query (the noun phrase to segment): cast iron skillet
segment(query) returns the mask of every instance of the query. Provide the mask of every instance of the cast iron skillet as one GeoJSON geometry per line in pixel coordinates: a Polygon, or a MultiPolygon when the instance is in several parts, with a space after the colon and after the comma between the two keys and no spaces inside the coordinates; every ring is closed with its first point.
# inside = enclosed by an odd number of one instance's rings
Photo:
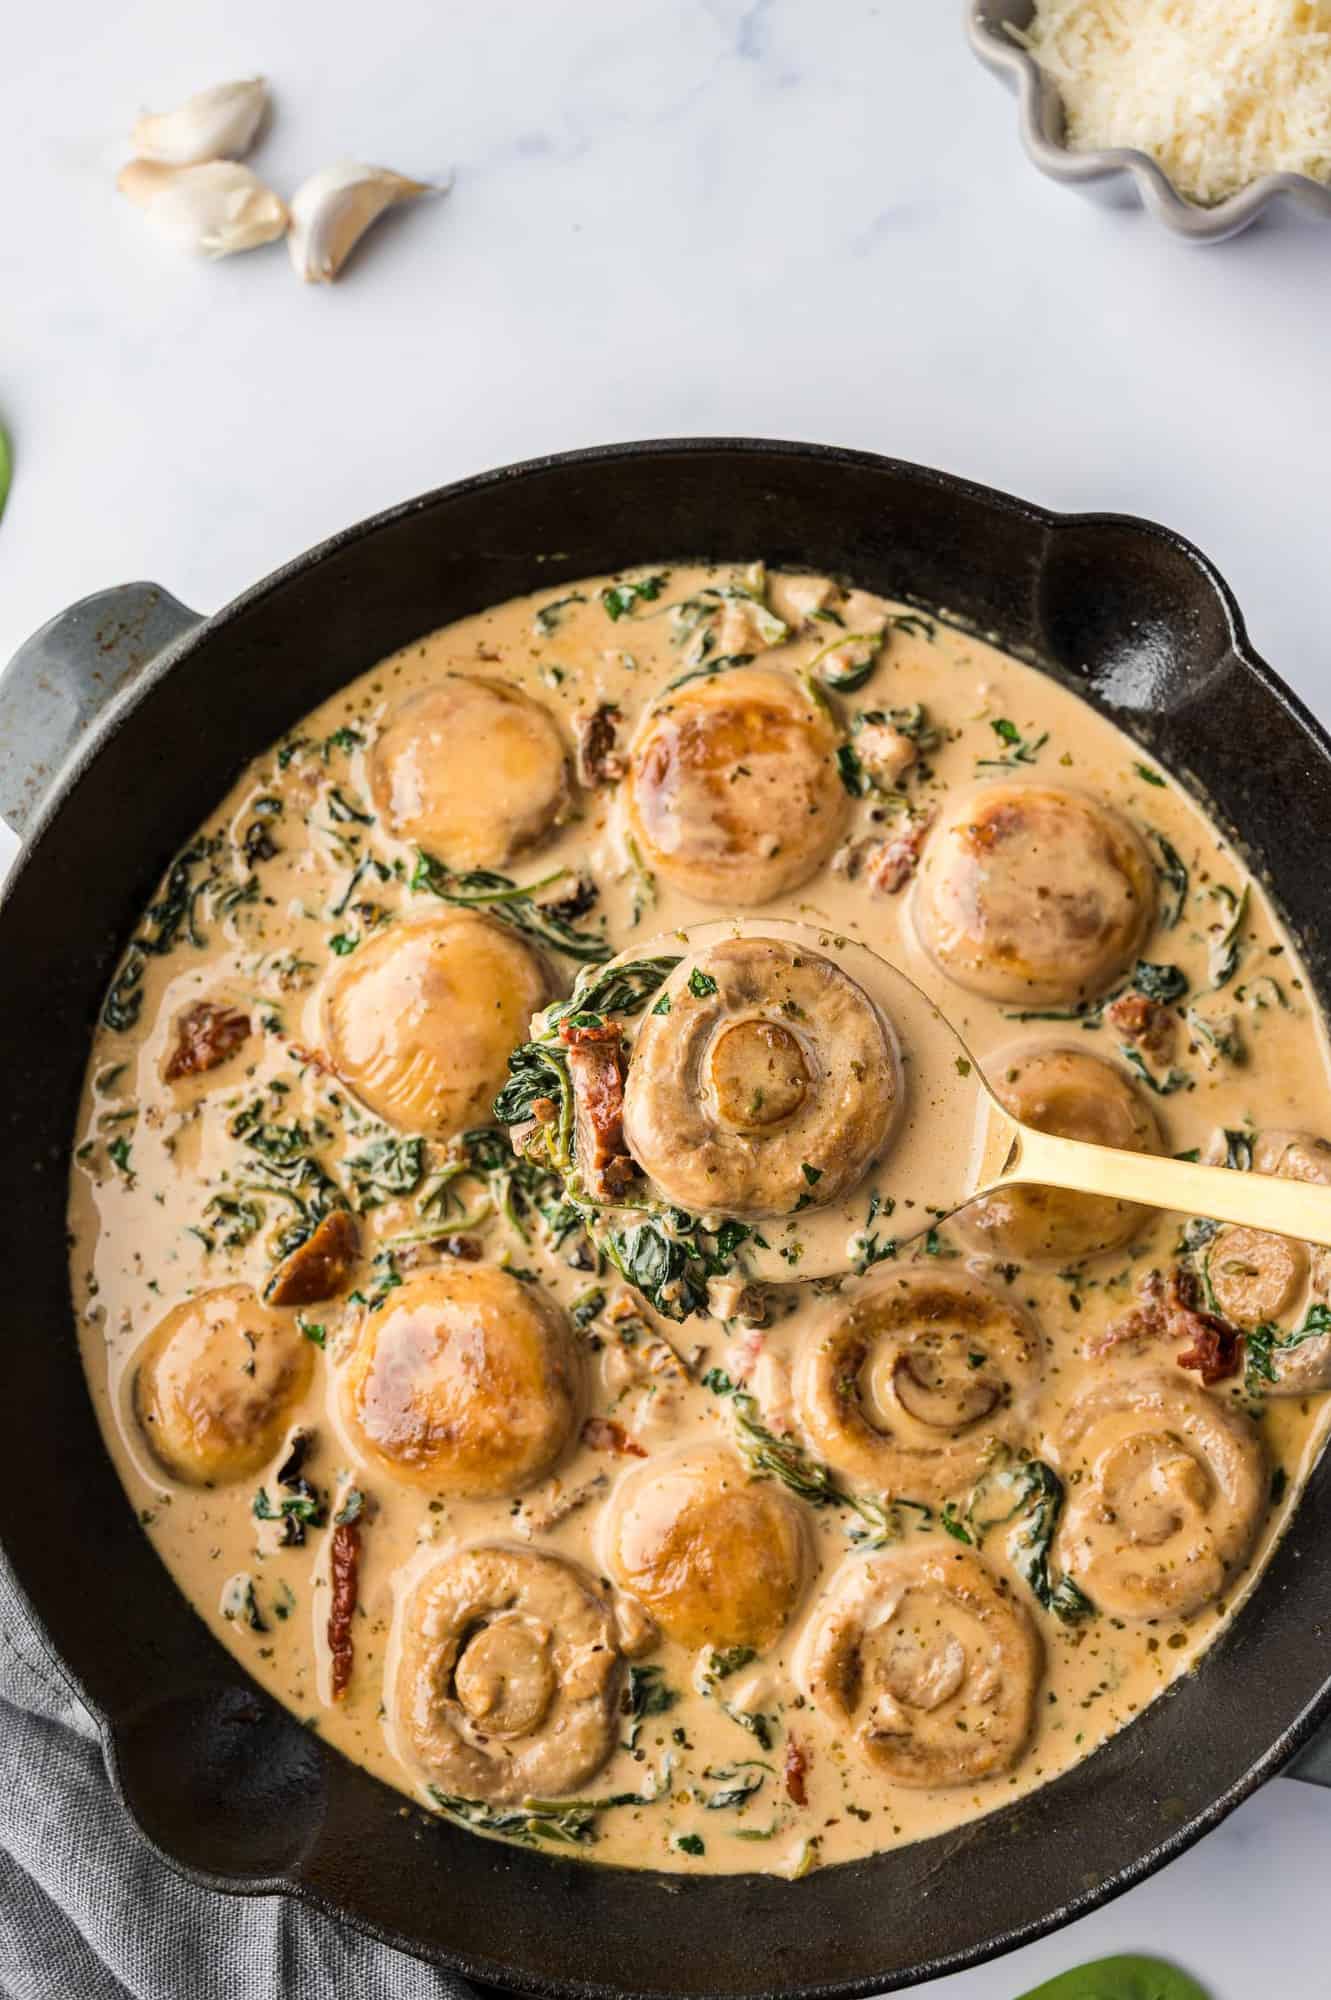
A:
{"type": "Polygon", "coordinates": [[[0,1206],[0,1267],[9,1277],[6,1473],[0,1492],[0,1542],[68,1675],[101,1724],[114,1781],[149,1840],[180,1870],[217,1888],[295,1894],[436,1963],[533,1994],[866,1995],[956,1969],[1070,1920],[1179,1853],[1303,1745],[1331,1706],[1331,1473],[1323,1464],[1253,1601],[1196,1672],[1083,1764],[1037,1794],[958,1832],[792,1883],[758,1877],[707,1879],[607,1871],[482,1841],[422,1817],[260,1694],[181,1598],[140,1531],[98,1438],[72,1334],[63,1219],[68,1151],[89,1034],[112,967],[165,864],[249,758],[375,659],[434,627],[522,591],[641,561],[709,555],[841,571],[873,590],[943,608],[1076,686],[1231,822],[1301,940],[1324,1003],[1331,989],[1331,743],[1247,644],[1237,606],[1205,558],[1167,530],[1118,516],[1059,517],[938,473],[864,454],[795,444],[700,440],[629,445],[528,463],[449,486],[335,538],[205,621],[147,585],[107,594],[63,615],[20,655],[0,692],[0,810],[28,836],[0,909],[0,1043],[8,1057],[0,1110],[7,1198],[0,1206]]]}

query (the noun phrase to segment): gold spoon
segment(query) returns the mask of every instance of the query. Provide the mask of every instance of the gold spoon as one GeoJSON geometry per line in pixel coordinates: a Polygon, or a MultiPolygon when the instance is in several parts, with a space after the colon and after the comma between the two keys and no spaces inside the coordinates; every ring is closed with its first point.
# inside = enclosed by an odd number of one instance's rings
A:
{"type": "MultiPolygon", "coordinates": [[[[757,1233],[744,1244],[744,1264],[752,1278],[776,1282],[840,1275],[880,1261],[983,1196],[1017,1185],[1050,1187],[1227,1222],[1331,1247],[1331,1188],[1044,1134],[1012,1117],[994,1098],[978,1061],[933,1001],[908,976],[864,945],[830,929],[766,918],[694,924],[621,954],[612,965],[665,954],[682,955],[666,989],[681,994],[697,956],[725,938],[778,939],[830,959],[867,993],[896,1043],[904,1086],[902,1106],[883,1152],[855,1189],[832,1203],[777,1217],[740,1217],[757,1233]]],[[[654,1200],[671,1203],[670,1189],[639,1183],[645,1197],[609,1211],[617,1228],[628,1228],[654,1200]]]]}

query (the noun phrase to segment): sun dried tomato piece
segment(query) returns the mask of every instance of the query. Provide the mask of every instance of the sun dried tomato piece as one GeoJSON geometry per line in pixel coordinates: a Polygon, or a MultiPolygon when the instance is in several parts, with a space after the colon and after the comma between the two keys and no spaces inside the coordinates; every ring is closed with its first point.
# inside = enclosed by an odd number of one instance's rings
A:
{"type": "Polygon", "coordinates": [[[579,780],[584,787],[590,789],[600,784],[618,782],[625,774],[625,761],[617,747],[622,718],[620,709],[612,703],[602,703],[595,710],[575,715],[573,724],[577,745],[577,768],[579,780]]]}
{"type": "Polygon", "coordinates": [[[1208,1314],[1198,1315],[1191,1347],[1176,1356],[1178,1366],[1198,1371],[1203,1385],[1212,1386],[1238,1373],[1242,1363],[1242,1335],[1225,1321],[1208,1314]]]}
{"type": "Polygon", "coordinates": [[[798,1806],[807,1805],[807,1791],[806,1780],[810,1762],[809,1754],[794,1737],[788,1737],[784,1759],[784,1779],[788,1797],[798,1806]]]}
{"type": "Polygon", "coordinates": [[[1164,1063],[1172,1056],[1177,1037],[1178,1017],[1163,1003],[1134,992],[1123,994],[1106,1008],[1104,1018],[1111,1028],[1136,1047],[1153,1062],[1164,1063]]]}
{"type": "Polygon", "coordinates": [[[354,1647],[352,1625],[357,1605],[361,1539],[361,1529],[358,1521],[338,1521],[332,1529],[330,1553],[331,1602],[327,1626],[327,1636],[331,1660],[331,1693],[334,1700],[340,1700],[349,1686],[354,1667],[354,1647]]]}
{"type": "Polygon", "coordinates": [[[924,841],[936,815],[931,811],[912,819],[904,830],[879,844],[866,855],[864,867],[865,877],[872,891],[882,894],[895,894],[900,892],[912,878],[917,868],[924,841]]]}
{"type": "Polygon", "coordinates": [[[1243,1333],[1222,1317],[1198,1306],[1200,1286],[1194,1274],[1177,1266],[1172,1274],[1167,1307],[1171,1334],[1180,1339],[1189,1339],[1191,1346],[1175,1355],[1178,1366],[1199,1372],[1203,1386],[1212,1386],[1239,1373],[1243,1363],[1243,1333]]]}
{"type": "Polygon", "coordinates": [[[581,1048],[599,1046],[620,1047],[622,1038],[620,1025],[614,1022],[590,1021],[583,1023],[567,1019],[560,1026],[560,1037],[569,1048],[581,1048]]]}
{"type": "Polygon", "coordinates": [[[579,1026],[565,1021],[560,1032],[568,1050],[568,1069],[574,1104],[573,1152],[584,1191],[594,1200],[614,1200],[634,1176],[636,1168],[625,1143],[623,1131],[624,1083],[624,1056],[620,1029],[616,1023],[579,1026]]]}
{"type": "Polygon", "coordinates": [[[597,1416],[586,1418],[581,1431],[581,1440],[593,1449],[610,1451],[616,1454],[646,1458],[648,1454],[642,1445],[615,1420],[597,1416]]]}
{"type": "Polygon", "coordinates": [[[181,1014],[176,1023],[177,1042],[165,1068],[165,1079],[170,1082],[212,1070],[228,1059],[251,1033],[251,1017],[237,1009],[201,1000],[181,1014]]]}

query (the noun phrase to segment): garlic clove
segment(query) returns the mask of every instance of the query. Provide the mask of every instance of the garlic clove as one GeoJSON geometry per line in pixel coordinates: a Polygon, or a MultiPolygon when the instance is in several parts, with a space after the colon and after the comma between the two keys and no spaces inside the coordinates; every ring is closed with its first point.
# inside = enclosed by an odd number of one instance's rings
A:
{"type": "Polygon", "coordinates": [[[347,161],[316,173],[302,184],[292,199],[288,246],[295,272],[307,282],[320,283],[334,280],[360,237],[389,206],[439,189],[380,167],[347,161]]]}
{"type": "Polygon", "coordinates": [[[216,258],[262,245],[285,234],[289,219],[286,205],[246,167],[230,161],[216,161],[176,167],[135,159],[122,170],[116,183],[120,191],[142,209],[153,228],[179,248],[216,258]]]}
{"type": "Polygon", "coordinates": [[[270,99],[266,79],[257,77],[219,85],[191,96],[185,103],[170,112],[140,116],[131,133],[132,150],[138,159],[168,165],[181,166],[221,159],[238,159],[250,150],[270,99]]]}

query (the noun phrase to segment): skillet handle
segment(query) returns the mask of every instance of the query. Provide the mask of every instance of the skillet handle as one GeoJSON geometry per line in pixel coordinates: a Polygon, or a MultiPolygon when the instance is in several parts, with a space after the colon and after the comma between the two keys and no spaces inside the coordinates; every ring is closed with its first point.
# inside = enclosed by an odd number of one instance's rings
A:
{"type": "Polygon", "coordinates": [[[0,816],[19,837],[26,833],[53,778],[109,702],[136,679],[148,662],[203,621],[201,615],[183,605],[160,586],[138,581],[90,595],[56,616],[21,646],[0,679],[0,816]]]}

